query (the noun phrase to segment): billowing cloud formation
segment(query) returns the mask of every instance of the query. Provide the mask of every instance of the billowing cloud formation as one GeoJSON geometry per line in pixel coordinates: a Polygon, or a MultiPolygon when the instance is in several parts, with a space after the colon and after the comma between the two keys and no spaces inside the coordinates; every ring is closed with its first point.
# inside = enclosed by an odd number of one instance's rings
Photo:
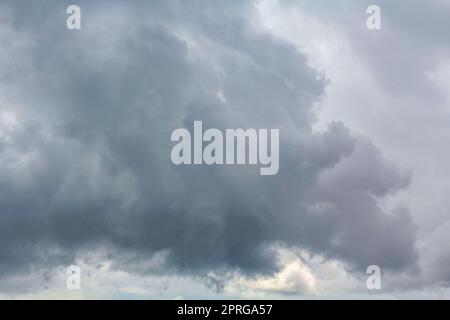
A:
{"type": "Polygon", "coordinates": [[[421,274],[410,277],[393,277],[384,283],[395,287],[420,288],[422,292],[410,295],[416,298],[420,293],[427,297],[440,290],[432,290],[432,286],[448,286],[448,258],[449,247],[443,236],[448,225],[448,190],[450,153],[443,146],[450,136],[448,124],[449,97],[448,92],[450,42],[446,34],[449,27],[449,3],[445,1],[376,1],[381,8],[383,28],[378,32],[372,32],[363,26],[366,8],[373,1],[349,1],[331,5],[326,1],[304,1],[296,2],[269,0],[259,2],[265,28],[275,35],[293,43],[307,53],[316,68],[325,70],[331,84],[327,88],[321,111],[318,116],[322,125],[331,119],[342,121],[351,129],[369,136],[389,159],[393,159],[397,165],[414,170],[414,178],[407,191],[390,198],[388,207],[392,208],[406,206],[410,207],[414,223],[418,226],[420,265],[421,274]]]}
{"type": "Polygon", "coordinates": [[[37,265],[48,266],[69,263],[79,251],[103,248],[110,251],[120,268],[132,270],[137,262],[163,252],[173,270],[196,274],[224,268],[249,273],[267,273],[277,269],[276,258],[270,248],[274,245],[299,247],[324,256],[341,260],[351,268],[362,270],[372,263],[388,269],[403,269],[415,264],[415,229],[407,212],[382,212],[376,200],[406,187],[411,175],[389,163],[367,139],[353,135],[340,123],[332,123],[326,132],[313,133],[313,105],[320,100],[326,86],[326,77],[309,66],[306,57],[289,44],[263,33],[253,22],[253,2],[195,1],[165,1],[124,3],[107,1],[82,1],[83,25],[79,32],[65,29],[65,5],[49,0],[24,4],[11,1],[2,4],[0,28],[1,59],[0,64],[1,115],[0,138],[0,276],[37,265]],[[280,128],[280,173],[271,177],[260,177],[254,167],[176,167],[170,161],[170,133],[178,127],[191,128],[194,120],[203,120],[204,126],[219,128],[280,128]],[[138,258],[131,262],[122,258],[131,254],[138,258]]]}

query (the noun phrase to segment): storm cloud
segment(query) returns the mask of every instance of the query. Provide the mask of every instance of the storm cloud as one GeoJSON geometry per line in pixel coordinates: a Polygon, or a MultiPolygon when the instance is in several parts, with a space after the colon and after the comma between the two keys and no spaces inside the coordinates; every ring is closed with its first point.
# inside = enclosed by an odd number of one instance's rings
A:
{"type": "Polygon", "coordinates": [[[247,274],[271,274],[279,268],[273,246],[304,248],[316,254],[342,261],[350,270],[363,271],[369,264],[378,264],[389,270],[413,268],[417,262],[415,226],[407,209],[391,212],[384,212],[377,203],[379,199],[408,187],[413,174],[387,160],[368,138],[351,132],[343,123],[333,122],[324,132],[312,132],[316,118],[312,107],[321,100],[328,83],[326,75],[309,66],[307,57],[291,44],[261,31],[254,23],[254,3],[250,1],[161,1],[124,3],[117,1],[77,1],[82,8],[83,26],[78,32],[65,29],[65,2],[43,1],[36,2],[2,1],[0,7],[0,183],[0,277],[36,268],[70,264],[79,252],[103,248],[110,253],[118,268],[130,271],[137,266],[122,257],[132,255],[139,261],[164,253],[167,272],[201,275],[213,270],[235,270],[247,274]],[[179,127],[191,128],[195,120],[202,120],[206,128],[280,128],[280,170],[277,176],[260,177],[255,167],[174,166],[170,160],[170,132],[179,127]]]}

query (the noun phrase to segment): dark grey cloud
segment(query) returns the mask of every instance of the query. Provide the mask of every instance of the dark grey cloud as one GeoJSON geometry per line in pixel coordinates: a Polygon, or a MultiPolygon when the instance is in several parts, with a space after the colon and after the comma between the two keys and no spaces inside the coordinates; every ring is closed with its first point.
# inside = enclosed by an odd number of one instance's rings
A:
{"type": "Polygon", "coordinates": [[[0,65],[0,84],[4,93],[1,104],[16,115],[17,123],[0,141],[0,162],[3,169],[0,175],[0,273],[19,272],[35,265],[58,265],[71,260],[79,250],[108,248],[121,269],[132,269],[120,255],[133,253],[142,260],[159,252],[168,252],[168,265],[182,272],[196,273],[225,268],[251,273],[272,272],[278,267],[270,245],[277,244],[306,248],[315,253],[342,260],[351,268],[362,270],[370,263],[397,270],[415,263],[415,236],[413,224],[407,212],[389,214],[378,208],[376,199],[406,187],[411,176],[384,159],[370,142],[349,132],[342,123],[333,123],[325,133],[313,134],[311,127],[314,121],[312,106],[321,98],[327,82],[324,76],[308,66],[305,56],[290,45],[254,30],[250,23],[252,3],[158,1],[150,3],[143,2],[79,1],[83,11],[82,31],[65,30],[64,2],[42,1],[32,3],[2,2],[10,20],[0,24],[1,39],[14,39],[14,43],[1,41],[2,50],[12,63],[0,65]],[[280,128],[280,171],[278,176],[260,177],[255,168],[207,167],[176,167],[170,162],[170,133],[181,126],[191,128],[194,120],[202,120],[205,127],[228,128],[280,128]]]}

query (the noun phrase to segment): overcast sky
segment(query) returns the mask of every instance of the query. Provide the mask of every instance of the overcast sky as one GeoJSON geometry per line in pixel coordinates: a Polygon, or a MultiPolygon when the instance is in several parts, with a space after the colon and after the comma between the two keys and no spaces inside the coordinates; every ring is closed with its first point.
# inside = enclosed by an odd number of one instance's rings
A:
{"type": "Polygon", "coordinates": [[[447,146],[450,138],[450,3],[444,0],[310,1],[302,0],[212,1],[16,1],[0,0],[0,298],[349,298],[450,298],[450,152],[447,146]],[[172,130],[183,127],[190,128],[197,119],[207,128],[280,128],[280,171],[275,176],[260,176],[255,168],[243,166],[174,166],[170,159],[172,130]],[[66,7],[72,3],[81,6],[82,30],[66,29],[66,7]],[[82,290],[66,289],[66,267],[75,264],[82,268],[82,290]],[[377,264],[382,270],[382,290],[368,291],[366,268],[377,264]],[[366,8],[373,3],[381,7],[382,30],[368,30],[366,8]]]}

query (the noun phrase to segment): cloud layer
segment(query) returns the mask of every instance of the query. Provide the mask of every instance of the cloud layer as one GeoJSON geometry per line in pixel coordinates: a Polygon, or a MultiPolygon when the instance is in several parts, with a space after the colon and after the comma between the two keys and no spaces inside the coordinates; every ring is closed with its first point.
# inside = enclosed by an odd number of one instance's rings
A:
{"type": "Polygon", "coordinates": [[[257,24],[254,2],[226,3],[222,1],[165,1],[124,3],[117,1],[79,1],[83,11],[82,31],[70,31],[65,28],[65,5],[51,1],[28,4],[4,1],[1,6],[0,33],[0,165],[0,277],[23,273],[33,268],[55,268],[72,263],[80,252],[104,250],[116,269],[144,274],[163,273],[203,276],[212,271],[238,272],[248,275],[269,275],[281,269],[274,246],[304,249],[316,255],[342,262],[347,270],[360,272],[373,263],[394,271],[416,268],[416,229],[407,209],[387,212],[380,207],[378,200],[408,187],[412,176],[410,171],[398,167],[385,158],[370,139],[353,133],[343,123],[333,122],[322,132],[312,131],[315,121],[314,106],[321,101],[328,85],[327,76],[311,67],[307,56],[290,43],[267,33],[257,24]],[[176,167],[170,161],[171,131],[180,127],[192,128],[193,120],[203,120],[204,126],[218,128],[280,128],[280,172],[276,177],[261,177],[253,167],[176,167]],[[163,267],[156,268],[145,265],[156,255],[163,257],[163,267]]]}

